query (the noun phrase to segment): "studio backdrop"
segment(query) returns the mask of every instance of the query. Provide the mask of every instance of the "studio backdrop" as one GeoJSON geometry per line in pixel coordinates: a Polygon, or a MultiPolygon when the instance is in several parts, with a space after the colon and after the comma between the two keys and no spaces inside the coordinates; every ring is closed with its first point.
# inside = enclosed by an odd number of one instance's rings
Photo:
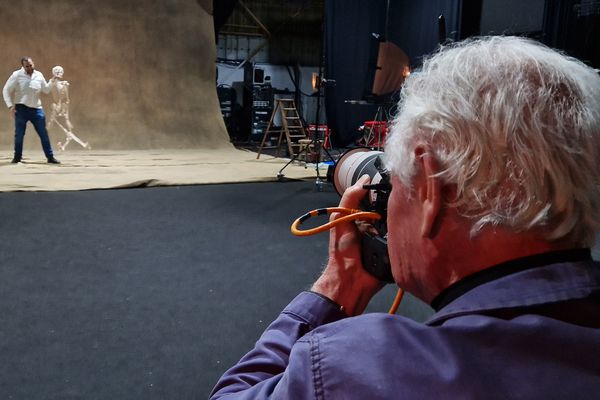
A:
{"type": "MultiPolygon", "coordinates": [[[[64,79],[69,82],[70,105],[69,111],[74,133],[83,140],[90,142],[94,150],[177,149],[230,147],[229,140],[221,115],[215,88],[215,42],[213,28],[212,4],[211,0],[167,0],[157,1],[135,0],[124,1],[118,0],[54,0],[50,1],[22,0],[18,2],[0,1],[0,46],[2,53],[0,60],[0,78],[3,84],[12,72],[19,68],[21,56],[30,56],[48,81],[52,76],[52,66],[61,65],[64,69],[64,79]]],[[[0,114],[0,150],[10,152],[13,144],[14,124],[7,111],[0,114]]],[[[39,149],[39,138],[29,127],[24,141],[26,149],[39,149]]],[[[54,146],[66,134],[54,123],[48,130],[54,146]]],[[[41,96],[47,115],[53,100],[52,96],[41,96]]]]}

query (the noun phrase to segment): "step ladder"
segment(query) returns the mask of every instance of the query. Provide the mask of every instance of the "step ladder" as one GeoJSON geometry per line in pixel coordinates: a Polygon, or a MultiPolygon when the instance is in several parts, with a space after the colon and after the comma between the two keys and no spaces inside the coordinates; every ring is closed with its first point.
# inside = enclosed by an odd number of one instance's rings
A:
{"type": "Polygon", "coordinates": [[[306,132],[293,99],[276,99],[276,104],[258,150],[257,159],[259,159],[262,151],[265,147],[266,142],[277,136],[277,146],[269,146],[269,148],[277,148],[275,156],[277,157],[285,135],[285,139],[290,158],[297,157],[302,148],[301,140],[308,139],[306,132]],[[281,117],[281,121],[282,125],[280,129],[274,129],[274,119],[278,112],[281,117]]]}

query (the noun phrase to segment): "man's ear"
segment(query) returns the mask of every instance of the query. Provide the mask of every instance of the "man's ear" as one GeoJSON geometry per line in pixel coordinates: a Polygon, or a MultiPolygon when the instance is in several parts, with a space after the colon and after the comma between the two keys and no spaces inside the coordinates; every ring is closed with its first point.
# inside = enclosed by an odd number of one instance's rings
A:
{"type": "Polygon", "coordinates": [[[422,237],[427,237],[431,236],[438,217],[439,217],[442,204],[442,180],[436,175],[440,171],[438,162],[434,155],[425,147],[417,147],[415,150],[416,161],[420,166],[419,180],[417,188],[419,199],[422,205],[421,227],[420,232],[422,237]]]}

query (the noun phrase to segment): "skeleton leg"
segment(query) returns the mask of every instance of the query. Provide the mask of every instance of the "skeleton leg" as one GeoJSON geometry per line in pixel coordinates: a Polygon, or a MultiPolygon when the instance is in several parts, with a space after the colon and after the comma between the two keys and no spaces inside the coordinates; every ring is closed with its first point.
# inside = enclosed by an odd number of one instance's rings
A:
{"type": "Polygon", "coordinates": [[[80,139],[72,132],[73,128],[73,126],[70,121],[68,111],[68,107],[65,111],[64,115],[65,123],[68,129],[67,136],[74,140],[84,148],[91,149],[91,147],[88,142],[84,142],[80,139]]]}
{"type": "MultiPolygon", "coordinates": [[[[64,151],[71,140],[75,141],[83,147],[87,149],[91,149],[91,147],[88,142],[84,142],[80,139],[72,132],[68,130],[61,124],[56,120],[55,119],[56,124],[65,132],[66,136],[66,140],[64,144],[59,143],[59,145],[63,151],[64,151]]],[[[71,126],[70,121],[66,120],[66,121],[70,127],[71,126]]]]}
{"type": "Polygon", "coordinates": [[[73,140],[75,141],[83,147],[89,149],[91,149],[91,147],[88,142],[84,142],[80,139],[73,133],[71,132],[67,132],[67,141],[73,140]]]}
{"type": "Polygon", "coordinates": [[[57,107],[55,103],[54,102],[51,106],[51,112],[49,120],[47,124],[47,128],[50,128],[53,123],[54,122],[56,121],[56,117],[57,111],[56,109],[57,107]]]}
{"type": "Polygon", "coordinates": [[[65,142],[63,146],[63,150],[66,149],[67,146],[72,139],[67,133],[67,136],[65,142]]]}
{"type": "Polygon", "coordinates": [[[69,131],[59,122],[58,122],[55,117],[53,120],[65,133],[67,135],[65,143],[58,142],[58,145],[63,152],[71,139],[68,137],[69,131]]]}

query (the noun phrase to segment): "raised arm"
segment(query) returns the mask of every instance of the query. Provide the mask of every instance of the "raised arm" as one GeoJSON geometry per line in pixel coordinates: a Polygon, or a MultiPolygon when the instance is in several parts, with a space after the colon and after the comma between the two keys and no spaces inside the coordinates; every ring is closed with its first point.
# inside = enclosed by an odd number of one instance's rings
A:
{"type": "Polygon", "coordinates": [[[46,81],[44,76],[42,74],[42,85],[41,89],[43,93],[48,94],[54,88],[56,84],[56,80],[54,77],[49,80],[51,81],[46,81]]]}

